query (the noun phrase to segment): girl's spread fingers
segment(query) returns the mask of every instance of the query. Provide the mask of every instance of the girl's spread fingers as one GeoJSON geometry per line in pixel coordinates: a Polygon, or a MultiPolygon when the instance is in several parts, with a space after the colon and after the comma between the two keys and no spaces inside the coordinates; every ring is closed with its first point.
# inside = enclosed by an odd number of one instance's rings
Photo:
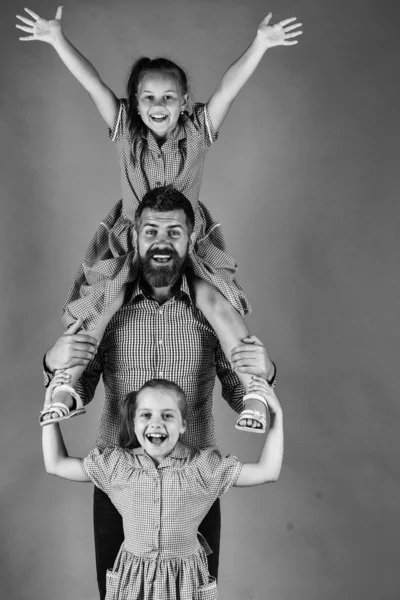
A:
{"type": "Polygon", "coordinates": [[[278,23],[278,25],[280,25],[284,27],[290,23],[292,23],[297,20],[297,17],[293,17],[284,20],[278,23]]]}
{"type": "Polygon", "coordinates": [[[299,43],[298,42],[297,40],[295,41],[287,41],[283,42],[283,45],[287,46],[291,45],[295,45],[299,43]]]}
{"type": "Polygon", "coordinates": [[[302,26],[302,23],[296,23],[296,24],[286,27],[285,28],[285,32],[288,32],[298,28],[302,26]]]}
{"type": "Polygon", "coordinates": [[[18,15],[16,15],[17,20],[18,19],[27,25],[34,26],[35,23],[32,21],[22,16],[18,15]]]}
{"type": "Polygon", "coordinates": [[[17,38],[21,41],[29,41],[37,39],[32,35],[33,36],[22,37],[17,38]]]}
{"type": "Polygon", "coordinates": [[[28,8],[24,8],[24,9],[30,16],[36,20],[40,19],[40,16],[30,9],[28,8]]]}
{"type": "Polygon", "coordinates": [[[32,33],[32,28],[26,27],[27,26],[18,25],[17,23],[16,28],[17,28],[23,31],[30,33],[32,33]]]}
{"type": "Polygon", "coordinates": [[[287,38],[291,38],[296,37],[302,34],[304,32],[300,31],[298,32],[290,33],[285,36],[287,38]]]}

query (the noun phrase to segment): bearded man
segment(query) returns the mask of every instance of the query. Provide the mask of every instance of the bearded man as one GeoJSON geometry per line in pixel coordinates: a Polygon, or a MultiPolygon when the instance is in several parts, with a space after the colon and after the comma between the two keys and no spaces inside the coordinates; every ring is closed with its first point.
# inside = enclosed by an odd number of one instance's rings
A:
{"type": "MultiPolygon", "coordinates": [[[[141,387],[145,382],[153,378],[165,378],[178,384],[185,392],[188,402],[188,426],[183,441],[199,448],[217,446],[212,411],[213,390],[216,375],[222,384],[222,396],[237,413],[241,413],[244,390],[232,366],[245,372],[263,377],[272,385],[276,370],[262,344],[254,335],[246,339],[232,352],[232,365],[224,355],[214,331],[194,302],[187,275],[189,253],[194,241],[194,213],[190,203],[183,194],[171,187],[154,188],[145,195],[136,212],[137,249],[141,264],[141,275],[126,291],[124,303],[109,323],[98,349],[96,340],[88,334],[78,333],[76,326],[69,329],[45,355],[45,369],[49,378],[56,369],[63,369],[79,364],[88,365],[77,388],[85,405],[93,399],[97,384],[102,375],[105,389],[105,401],[96,443],[101,448],[118,445],[119,425],[119,403],[126,394],[141,387]]],[[[100,595],[104,600],[106,591],[106,570],[111,569],[123,539],[122,519],[106,494],[94,487],[94,526],[97,573],[100,595]]],[[[198,529],[213,551],[208,558],[210,574],[217,578],[218,570],[221,518],[218,499],[198,529]]]]}

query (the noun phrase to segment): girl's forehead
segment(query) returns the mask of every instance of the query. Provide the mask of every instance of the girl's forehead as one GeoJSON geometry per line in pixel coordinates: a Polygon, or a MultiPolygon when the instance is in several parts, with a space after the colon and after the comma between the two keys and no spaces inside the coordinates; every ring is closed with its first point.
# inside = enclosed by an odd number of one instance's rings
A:
{"type": "Polygon", "coordinates": [[[155,71],[146,73],[141,80],[139,86],[139,91],[143,91],[145,90],[150,91],[154,88],[164,87],[165,91],[170,90],[179,91],[179,87],[177,84],[176,80],[173,76],[168,74],[161,71],[155,71]]]}
{"type": "Polygon", "coordinates": [[[146,388],[140,392],[137,398],[137,410],[144,408],[150,408],[156,410],[161,410],[172,409],[179,412],[179,408],[177,395],[172,391],[166,389],[152,388],[146,388]]]}

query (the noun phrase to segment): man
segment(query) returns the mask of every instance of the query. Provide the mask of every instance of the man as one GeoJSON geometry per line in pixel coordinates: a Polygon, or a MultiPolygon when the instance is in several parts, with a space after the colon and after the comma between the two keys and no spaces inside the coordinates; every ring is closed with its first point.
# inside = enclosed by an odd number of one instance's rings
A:
{"type": "MultiPolygon", "coordinates": [[[[130,391],[139,389],[147,380],[156,377],[169,379],[181,386],[188,398],[188,427],[184,439],[193,446],[204,447],[216,444],[212,407],[212,395],[216,374],[222,383],[222,396],[238,414],[242,409],[243,388],[222,351],[216,335],[201,312],[194,303],[185,272],[193,239],[194,214],[190,203],[180,192],[170,187],[155,188],[145,195],[136,213],[137,247],[142,269],[140,278],[127,289],[124,304],[112,319],[96,352],[97,341],[88,334],[78,332],[79,322],[61,337],[45,356],[45,368],[50,372],[79,364],[88,365],[79,385],[78,390],[85,404],[91,401],[102,374],[106,398],[101,419],[100,429],[96,443],[101,447],[117,445],[119,430],[119,402],[130,391]]],[[[94,523],[97,573],[101,599],[105,598],[105,574],[107,568],[111,568],[123,539],[121,518],[109,499],[100,489],[94,488],[94,523]]],[[[253,336],[233,351],[232,362],[235,368],[264,377],[272,384],[274,377],[274,368],[261,342],[253,336]]],[[[220,507],[218,499],[201,525],[200,530],[213,551],[209,558],[210,573],[217,578],[218,570],[220,534],[220,507]]]]}

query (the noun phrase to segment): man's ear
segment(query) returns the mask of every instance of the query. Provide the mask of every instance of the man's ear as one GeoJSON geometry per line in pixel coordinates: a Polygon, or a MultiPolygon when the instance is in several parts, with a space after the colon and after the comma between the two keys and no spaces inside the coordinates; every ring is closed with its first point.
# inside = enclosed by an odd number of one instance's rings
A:
{"type": "Polygon", "coordinates": [[[183,434],[186,430],[187,424],[185,420],[184,420],[181,427],[180,428],[180,434],[183,434]]]}

